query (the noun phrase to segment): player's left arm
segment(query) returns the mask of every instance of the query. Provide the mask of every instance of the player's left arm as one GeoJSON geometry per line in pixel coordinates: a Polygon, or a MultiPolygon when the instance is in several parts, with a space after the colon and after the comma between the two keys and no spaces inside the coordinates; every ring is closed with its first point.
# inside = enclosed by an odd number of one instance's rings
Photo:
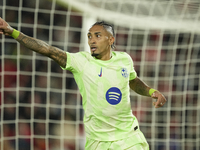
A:
{"type": "Polygon", "coordinates": [[[157,90],[155,90],[149,87],[146,83],[141,80],[139,80],[141,79],[137,77],[134,79],[129,81],[129,85],[132,90],[141,95],[151,97],[155,99],[157,99],[157,101],[155,102],[153,102],[153,104],[155,107],[156,108],[162,107],[165,103],[167,101],[165,97],[157,90]]]}

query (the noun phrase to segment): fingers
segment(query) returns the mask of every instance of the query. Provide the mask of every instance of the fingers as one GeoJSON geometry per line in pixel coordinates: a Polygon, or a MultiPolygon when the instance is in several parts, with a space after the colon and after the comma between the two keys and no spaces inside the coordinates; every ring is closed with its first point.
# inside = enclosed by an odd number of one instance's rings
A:
{"type": "Polygon", "coordinates": [[[162,107],[164,104],[164,103],[153,102],[153,106],[156,108],[162,107]]]}
{"type": "Polygon", "coordinates": [[[0,34],[11,35],[13,31],[13,28],[4,20],[0,17],[0,34]]]}
{"type": "Polygon", "coordinates": [[[157,108],[161,107],[165,104],[167,100],[166,99],[160,92],[157,91],[153,93],[151,97],[155,99],[157,99],[157,101],[155,102],[153,102],[154,107],[157,108]]]}
{"type": "Polygon", "coordinates": [[[0,18],[0,31],[2,34],[5,27],[4,26],[3,20],[4,19],[0,18]]]}
{"type": "Polygon", "coordinates": [[[0,27],[1,29],[5,29],[8,25],[6,21],[1,18],[0,19],[0,27]]]}
{"type": "Polygon", "coordinates": [[[0,30],[0,34],[4,34],[3,30],[1,28],[0,30]]]}
{"type": "Polygon", "coordinates": [[[0,26],[4,25],[3,24],[3,20],[0,16],[0,26]]]}

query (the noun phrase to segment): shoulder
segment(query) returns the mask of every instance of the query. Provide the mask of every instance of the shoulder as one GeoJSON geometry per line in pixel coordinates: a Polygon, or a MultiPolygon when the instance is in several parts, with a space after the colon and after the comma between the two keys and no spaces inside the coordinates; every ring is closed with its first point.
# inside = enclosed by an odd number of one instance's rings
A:
{"type": "Polygon", "coordinates": [[[91,55],[90,53],[85,51],[80,51],[82,52],[72,53],[67,52],[67,55],[70,55],[70,57],[74,57],[80,59],[80,58],[84,59],[88,59],[92,56],[91,55]]]}
{"type": "Polygon", "coordinates": [[[73,53],[66,52],[67,54],[67,64],[65,69],[68,70],[69,70],[74,73],[77,72],[83,71],[81,70],[83,69],[85,64],[89,61],[90,57],[90,53],[82,51],[81,52],[73,53]]]}
{"type": "Polygon", "coordinates": [[[79,51],[81,52],[77,52],[81,55],[86,56],[90,56],[91,54],[89,52],[85,51],[79,51]]]}
{"type": "Polygon", "coordinates": [[[73,55],[79,55],[85,57],[89,56],[90,54],[90,53],[85,51],[81,51],[79,52],[73,53],[67,52],[68,54],[73,55]]]}
{"type": "Polygon", "coordinates": [[[131,61],[130,60],[132,61],[132,59],[130,55],[128,53],[124,52],[117,51],[113,51],[112,54],[116,56],[114,57],[121,59],[122,61],[122,59],[127,60],[131,61]]]}

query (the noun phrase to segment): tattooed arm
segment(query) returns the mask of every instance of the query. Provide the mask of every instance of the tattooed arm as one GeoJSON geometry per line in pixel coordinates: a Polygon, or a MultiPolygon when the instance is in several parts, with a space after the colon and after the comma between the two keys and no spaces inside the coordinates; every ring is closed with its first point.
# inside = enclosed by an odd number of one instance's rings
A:
{"type": "Polygon", "coordinates": [[[135,91],[137,93],[144,96],[152,97],[153,98],[158,100],[155,102],[153,102],[153,104],[155,107],[156,108],[162,107],[167,100],[166,99],[159,91],[155,91],[151,96],[149,95],[149,91],[151,88],[145,83],[137,77],[134,79],[129,81],[129,85],[131,89],[135,91]]]}
{"type": "Polygon", "coordinates": [[[131,89],[135,91],[137,93],[141,95],[150,97],[149,92],[149,91],[151,88],[145,83],[141,80],[139,79],[141,78],[136,77],[136,78],[130,81],[129,80],[129,85],[131,89]]]}
{"type": "MultiPolygon", "coordinates": [[[[60,49],[49,45],[43,41],[30,37],[22,33],[20,33],[18,37],[16,39],[19,43],[30,49],[32,49],[31,50],[46,56],[52,59],[60,65],[60,66],[65,67],[66,65],[67,58],[66,53],[62,50],[60,49]]],[[[9,24],[1,18],[0,19],[0,34],[3,34],[11,36],[13,31],[13,28],[9,26],[9,24]]]]}
{"type": "Polygon", "coordinates": [[[56,62],[61,66],[64,68],[65,67],[67,58],[66,53],[62,50],[60,50],[60,49],[49,45],[43,41],[33,38],[23,34],[24,33],[20,33],[19,37],[16,39],[19,43],[32,50],[36,52],[46,56],[52,59],[56,62]]]}

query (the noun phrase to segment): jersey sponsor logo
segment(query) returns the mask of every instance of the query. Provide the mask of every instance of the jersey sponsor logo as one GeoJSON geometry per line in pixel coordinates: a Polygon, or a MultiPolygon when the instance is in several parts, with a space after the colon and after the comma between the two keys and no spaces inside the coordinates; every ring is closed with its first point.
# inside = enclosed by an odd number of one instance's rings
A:
{"type": "Polygon", "coordinates": [[[128,72],[126,68],[121,68],[121,73],[123,77],[128,78],[128,72]]]}
{"type": "Polygon", "coordinates": [[[115,87],[111,87],[106,93],[106,99],[108,103],[112,105],[116,105],[120,103],[122,96],[122,94],[119,88],[115,87]]]}
{"type": "Polygon", "coordinates": [[[100,74],[97,75],[100,77],[102,77],[102,68],[101,66],[100,74]]]}

